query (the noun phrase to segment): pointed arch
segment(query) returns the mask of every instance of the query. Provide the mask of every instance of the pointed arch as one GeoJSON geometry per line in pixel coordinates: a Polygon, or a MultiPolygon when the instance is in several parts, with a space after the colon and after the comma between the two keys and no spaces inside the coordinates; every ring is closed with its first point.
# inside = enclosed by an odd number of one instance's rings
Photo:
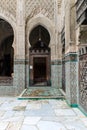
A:
{"type": "Polygon", "coordinates": [[[30,46],[29,40],[29,36],[32,30],[39,25],[40,25],[47,29],[49,33],[51,38],[50,41],[50,45],[52,45],[55,41],[54,37],[55,39],[55,25],[50,21],[52,20],[50,20],[46,17],[44,15],[40,14],[41,15],[38,15],[34,17],[30,20],[27,22],[26,27],[26,36],[28,37],[26,37],[28,45],[30,46]]]}
{"type": "Polygon", "coordinates": [[[15,18],[10,14],[9,13],[2,10],[0,12],[0,18],[4,20],[10,24],[13,30],[14,34],[14,40],[12,45],[15,50],[15,42],[16,38],[15,40],[16,32],[16,25],[15,18]],[[9,15],[6,15],[7,14],[9,15]]]}

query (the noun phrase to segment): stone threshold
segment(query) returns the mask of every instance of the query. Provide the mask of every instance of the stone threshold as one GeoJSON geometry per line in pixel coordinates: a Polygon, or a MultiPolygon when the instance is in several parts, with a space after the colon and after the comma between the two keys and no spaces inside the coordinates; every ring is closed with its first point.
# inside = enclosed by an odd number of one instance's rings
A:
{"type": "Polygon", "coordinates": [[[34,100],[37,99],[35,100],[42,99],[65,99],[65,97],[61,92],[59,89],[60,92],[60,95],[54,95],[56,94],[49,96],[43,96],[45,95],[37,96],[27,96],[29,95],[25,96],[25,94],[28,89],[26,89],[24,90],[23,91],[19,96],[18,99],[21,100],[29,100],[30,99],[34,100]]]}

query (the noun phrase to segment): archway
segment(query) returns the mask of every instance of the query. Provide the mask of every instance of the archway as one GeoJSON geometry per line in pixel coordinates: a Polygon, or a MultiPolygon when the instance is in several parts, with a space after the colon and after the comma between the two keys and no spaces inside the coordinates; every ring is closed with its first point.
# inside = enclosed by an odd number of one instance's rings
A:
{"type": "Polygon", "coordinates": [[[4,19],[0,19],[0,77],[11,77],[13,72],[13,68],[14,56],[14,50],[12,46],[14,39],[14,34],[12,26],[6,21],[4,19]]]}
{"type": "MultiPolygon", "coordinates": [[[[29,37],[32,30],[39,25],[41,25],[48,30],[48,31],[50,35],[50,44],[49,45],[52,51],[52,44],[56,42],[55,37],[54,39],[55,35],[55,27],[51,20],[44,16],[45,15],[39,14],[37,15],[28,21],[26,23],[26,40],[28,45],[26,46],[30,47],[29,37]]],[[[51,54],[51,58],[52,60],[52,56],[51,54]]]]}
{"type": "Polygon", "coordinates": [[[43,26],[39,25],[38,26],[34,28],[31,32],[29,36],[29,41],[31,45],[30,49],[29,47],[30,64],[30,77],[29,82],[31,87],[32,85],[35,86],[39,85],[42,86],[47,86],[51,84],[50,81],[50,67],[51,69],[50,64],[50,50],[49,46],[50,40],[50,35],[47,29],[46,30],[43,26]]]}

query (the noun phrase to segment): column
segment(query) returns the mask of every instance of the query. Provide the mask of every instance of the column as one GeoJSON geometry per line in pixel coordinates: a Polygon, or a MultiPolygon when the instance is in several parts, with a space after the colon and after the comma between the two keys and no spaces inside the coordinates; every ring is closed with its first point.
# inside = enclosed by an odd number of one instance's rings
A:
{"type": "Polygon", "coordinates": [[[65,71],[66,79],[65,77],[66,85],[66,98],[68,103],[72,106],[76,106],[77,104],[77,95],[78,79],[78,64],[77,55],[78,57],[76,50],[76,40],[75,35],[76,37],[75,32],[75,17],[76,19],[75,15],[76,16],[75,8],[74,4],[75,6],[75,0],[67,0],[66,6],[65,21],[65,71]]]}
{"type": "Polygon", "coordinates": [[[18,86],[17,87],[17,93],[18,93],[22,92],[25,88],[25,0],[17,0],[17,4],[16,19],[17,24],[16,33],[17,31],[16,36],[16,50],[17,48],[16,53],[14,64],[14,77],[15,75],[14,80],[14,85],[18,86]]]}

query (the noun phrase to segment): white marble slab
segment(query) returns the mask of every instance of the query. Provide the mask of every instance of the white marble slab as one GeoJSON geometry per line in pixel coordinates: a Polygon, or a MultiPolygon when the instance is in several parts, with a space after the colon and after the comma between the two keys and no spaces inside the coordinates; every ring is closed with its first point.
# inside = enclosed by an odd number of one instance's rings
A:
{"type": "Polygon", "coordinates": [[[40,121],[41,117],[25,117],[23,124],[26,125],[35,125],[40,121]]]}
{"type": "Polygon", "coordinates": [[[19,116],[17,117],[22,116],[24,115],[24,111],[17,111],[14,113],[14,117],[19,116]]]}
{"type": "Polygon", "coordinates": [[[22,101],[19,105],[20,106],[27,106],[28,102],[27,100],[25,101],[26,100],[22,101]]]}
{"type": "Polygon", "coordinates": [[[84,124],[87,128],[87,117],[84,118],[80,118],[80,119],[84,124]]]}
{"type": "Polygon", "coordinates": [[[30,110],[41,109],[41,104],[29,104],[28,106],[27,104],[26,110],[30,110]]]}
{"type": "Polygon", "coordinates": [[[76,113],[71,109],[55,109],[55,112],[56,116],[76,116],[76,113]]]}
{"type": "Polygon", "coordinates": [[[81,118],[81,117],[85,117],[85,115],[77,108],[72,108],[77,115],[78,116],[81,118]]]}
{"type": "Polygon", "coordinates": [[[13,117],[15,112],[13,111],[6,111],[3,117],[1,118],[4,119],[8,119],[12,117],[13,117]]]}
{"type": "Polygon", "coordinates": [[[40,121],[37,125],[39,129],[40,130],[66,130],[66,129],[63,125],[63,124],[57,122],[45,121],[40,121]]]}
{"type": "Polygon", "coordinates": [[[15,116],[11,117],[10,117],[6,119],[4,119],[4,121],[9,122],[17,122],[22,121],[23,123],[24,117],[25,116],[21,116],[13,117],[15,116]]]}
{"type": "Polygon", "coordinates": [[[58,101],[54,100],[51,100],[53,101],[49,100],[49,103],[53,106],[51,107],[55,109],[64,108],[70,108],[65,101],[61,100],[56,100],[58,101]]]}
{"type": "Polygon", "coordinates": [[[70,121],[72,122],[68,122],[66,123],[65,121],[64,125],[65,125],[67,129],[72,130],[87,130],[87,126],[86,128],[81,121],[70,121]]]}
{"type": "Polygon", "coordinates": [[[22,122],[20,121],[18,122],[10,122],[7,128],[5,129],[8,130],[20,130],[21,126],[22,126],[22,122]]]}
{"type": "Polygon", "coordinates": [[[24,125],[23,125],[21,129],[22,130],[37,130],[39,129],[34,126],[24,125]]]}
{"type": "Polygon", "coordinates": [[[0,111],[0,117],[4,116],[5,112],[6,111],[0,111]]]}
{"type": "Polygon", "coordinates": [[[0,122],[0,130],[6,130],[7,126],[8,126],[9,122],[0,122]]]}

